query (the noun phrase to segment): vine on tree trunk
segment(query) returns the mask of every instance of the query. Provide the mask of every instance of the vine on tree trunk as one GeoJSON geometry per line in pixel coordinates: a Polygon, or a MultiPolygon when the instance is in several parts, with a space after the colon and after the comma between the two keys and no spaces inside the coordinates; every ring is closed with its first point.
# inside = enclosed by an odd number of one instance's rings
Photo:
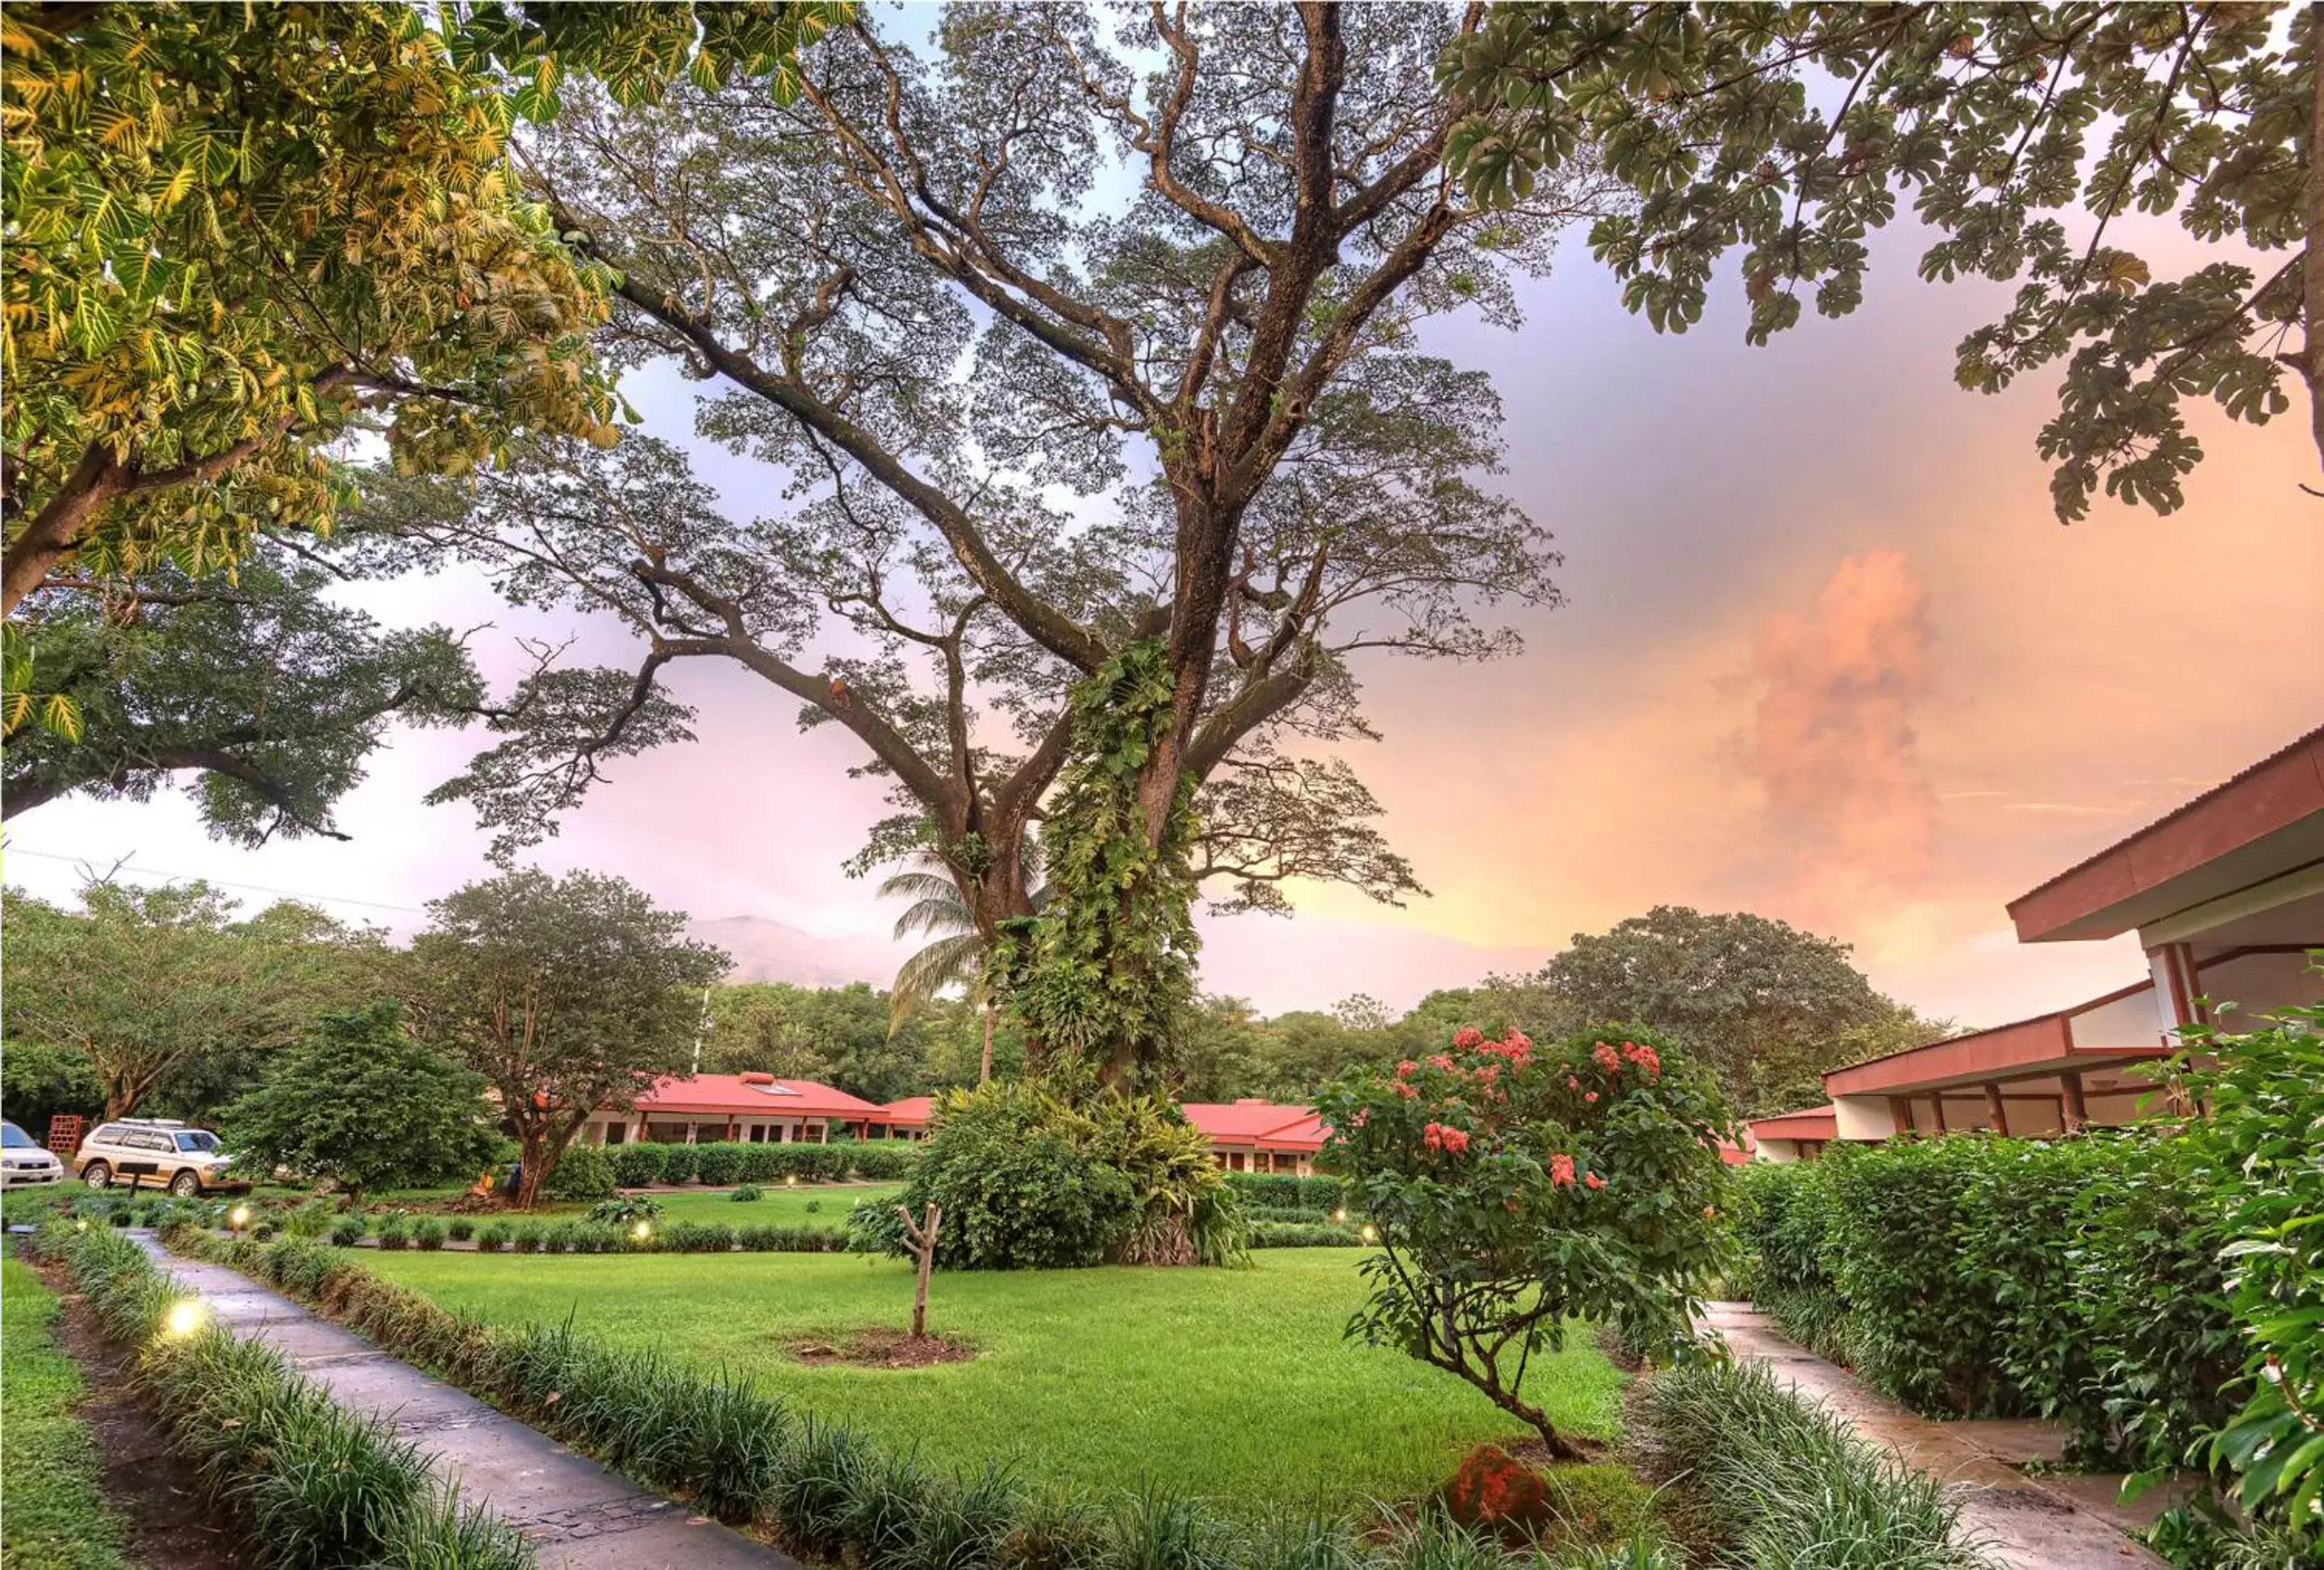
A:
{"type": "Polygon", "coordinates": [[[1164,640],[1151,637],[1127,644],[1075,689],[1072,698],[1074,747],[1044,827],[1052,895],[1041,912],[1003,923],[987,973],[996,995],[1006,995],[1027,1029],[1028,1057],[1047,1067],[1066,1056],[1094,1067],[1108,1085],[1125,1087],[1152,1080],[1170,1058],[1193,997],[1197,938],[1190,915],[1196,882],[1188,854],[1196,829],[1192,774],[1181,775],[1157,846],[1150,836],[1139,797],[1139,783],[1172,726],[1174,686],[1164,640]]]}

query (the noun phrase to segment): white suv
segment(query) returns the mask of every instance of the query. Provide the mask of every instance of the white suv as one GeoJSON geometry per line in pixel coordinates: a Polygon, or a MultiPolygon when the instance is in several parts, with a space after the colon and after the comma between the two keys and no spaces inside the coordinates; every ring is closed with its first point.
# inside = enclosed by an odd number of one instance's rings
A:
{"type": "Polygon", "coordinates": [[[172,1120],[125,1119],[101,1124],[86,1139],[76,1156],[79,1176],[89,1187],[104,1188],[126,1177],[142,1187],[148,1178],[181,1198],[216,1190],[249,1188],[249,1181],[229,1175],[230,1156],[222,1150],[217,1134],[172,1120]]]}
{"type": "Polygon", "coordinates": [[[13,1122],[0,1122],[0,1187],[23,1184],[47,1184],[60,1181],[65,1174],[60,1160],[13,1122]]]}

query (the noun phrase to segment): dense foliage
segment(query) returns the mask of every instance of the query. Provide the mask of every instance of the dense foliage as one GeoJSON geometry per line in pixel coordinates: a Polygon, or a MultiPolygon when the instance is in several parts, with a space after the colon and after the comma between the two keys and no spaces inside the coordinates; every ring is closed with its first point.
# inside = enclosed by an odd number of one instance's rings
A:
{"type": "MultiPolygon", "coordinates": [[[[933,1130],[898,1202],[918,1215],[932,1202],[944,1209],[936,1263],[954,1269],[1045,1269],[1116,1263],[1227,1264],[1240,1260],[1248,1240],[1240,1206],[1204,1139],[1167,1099],[1107,1092],[1070,1099],[1051,1084],[993,1082],[973,1092],[953,1092],[939,1099],[933,1130]]],[[[902,1255],[906,1251],[900,1216],[885,1205],[857,1210],[850,1224],[865,1248],[902,1255]]]]}
{"type": "Polygon", "coordinates": [[[2210,1445],[2210,1458],[2241,1475],[2241,1504],[2247,1512],[2284,1523],[2286,1531],[2310,1552],[2324,1552],[2324,1008],[2293,1008],[2247,1034],[2209,1029],[2187,1032],[2186,1047],[2211,1061],[2182,1071],[2179,1087],[2208,1113],[2185,1136],[2188,1179],[2215,1199],[2229,1306],[2236,1325],[2247,1399],[2210,1445]]]}
{"type": "Polygon", "coordinates": [[[519,1203],[529,1207],[579,1129],[599,1108],[629,1106],[660,1076],[682,1072],[701,1017],[702,993],[729,965],[724,954],[683,937],[684,914],[659,910],[644,893],[622,880],[581,873],[564,878],[530,870],[469,885],[431,904],[432,923],[411,944],[413,1004],[425,1035],[459,1055],[498,1092],[504,1122],[521,1145],[519,1203]]]}
{"type": "Polygon", "coordinates": [[[322,1011],[364,1006],[383,993],[386,951],[378,933],[344,928],[311,908],[284,900],[248,919],[238,919],[235,901],[201,882],[146,888],[115,882],[90,882],[81,891],[82,911],[67,911],[12,888],[0,894],[0,926],[5,927],[6,984],[0,1004],[11,1052],[24,1045],[47,1049],[48,1082],[60,1099],[51,1108],[122,1117],[142,1110],[177,1113],[217,1106],[254,1082],[267,1055],[309,1029],[322,1011]],[[93,1079],[98,1093],[94,1104],[80,1099],[93,1079]]]}
{"type": "Polygon", "coordinates": [[[228,1107],[223,1121],[226,1142],[248,1174],[262,1182],[281,1167],[296,1180],[328,1179],[359,1196],[364,1189],[423,1186],[447,1179],[473,1178],[502,1142],[492,1123],[483,1077],[410,1036],[399,1004],[383,1002],[362,1011],[325,1014],[307,1034],[270,1056],[262,1083],[228,1107]]]}
{"type": "Polygon", "coordinates": [[[1520,1031],[1492,1041],[1472,1028],[1455,1032],[1448,1049],[1328,1087],[1317,1109],[1333,1131],[1325,1159],[1345,1175],[1350,1199],[1378,1229],[1381,1250],[1362,1263],[1371,1295],[1349,1330],[1456,1374],[1537,1430],[1554,1455],[1571,1460],[1578,1452],[1524,1396],[1525,1371],[1536,1351],[1558,1347],[1576,1320],[1613,1324],[1630,1344],[1664,1354],[1690,1343],[1702,1290],[1727,1256],[1729,1179],[1715,1141],[1730,1134],[1731,1115],[1711,1072],[1652,1035],[1610,1028],[1538,1048],[1520,1031]]]}
{"type": "Polygon", "coordinates": [[[1845,316],[1861,303],[1872,234],[1895,220],[1910,195],[1914,217],[1934,232],[1919,264],[1924,280],[1978,277],[2019,284],[2009,311],[1961,341],[1955,377],[1964,388],[1997,392],[2021,375],[2063,362],[2059,409],[2039,438],[2060,518],[2083,517],[2095,490],[2171,513],[2201,453],[2181,405],[2208,399],[2234,419],[2261,423],[2287,410],[2286,371],[2309,383],[2318,449],[2324,446],[2324,332],[2311,318],[2324,299],[2324,259],[2312,218],[2318,12],[2273,5],[2006,5],[1970,3],[1868,7],[1818,2],[1778,5],[1501,5],[1443,56],[1440,76],[1471,111],[1450,139],[1450,161],[1470,190],[1489,202],[1522,202],[1538,180],[1582,162],[1636,195],[1593,225],[1591,245],[1623,282],[1624,302],[1665,331],[1699,321],[1717,263],[1738,250],[1754,343],[1799,321],[1807,287],[1821,315],[1845,316]],[[2133,216],[2169,216],[2182,232],[2143,253],[2127,247],[2133,216]],[[2195,263],[2180,276],[2156,275],[2182,255],[2195,263]]]}
{"type": "Polygon", "coordinates": [[[2190,1145],[2143,1131],[2046,1142],[1969,1134],[1836,1150],[1818,1162],[1748,1168],[1746,1231],[1754,1249],[1753,1296],[1794,1337],[1851,1363],[1875,1387],[1936,1416],[2036,1414],[2066,1422],[2075,1458],[2145,1469],[2172,1470],[2234,1410],[2229,1387],[2241,1357],[2225,1294],[2218,1196],[2196,1178],[2190,1145]]]}

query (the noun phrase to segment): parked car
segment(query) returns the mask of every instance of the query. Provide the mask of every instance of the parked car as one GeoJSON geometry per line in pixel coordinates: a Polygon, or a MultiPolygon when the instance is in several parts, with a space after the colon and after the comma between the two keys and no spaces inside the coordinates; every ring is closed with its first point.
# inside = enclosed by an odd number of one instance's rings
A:
{"type": "Polygon", "coordinates": [[[133,1178],[141,1187],[150,1179],[182,1198],[210,1192],[248,1189],[250,1182],[229,1172],[230,1158],[213,1131],[190,1127],[176,1120],[125,1119],[102,1124],[86,1138],[77,1157],[79,1177],[92,1187],[106,1187],[124,1178],[133,1178]]]}
{"type": "Polygon", "coordinates": [[[0,1188],[24,1184],[48,1184],[60,1181],[65,1176],[62,1163],[13,1122],[0,1121],[0,1188]]]}

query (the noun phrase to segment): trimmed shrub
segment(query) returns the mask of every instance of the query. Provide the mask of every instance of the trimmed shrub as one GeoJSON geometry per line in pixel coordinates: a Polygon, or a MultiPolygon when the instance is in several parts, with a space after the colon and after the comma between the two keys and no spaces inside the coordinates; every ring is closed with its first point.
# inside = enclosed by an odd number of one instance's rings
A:
{"type": "Polygon", "coordinates": [[[503,1221],[493,1221],[486,1224],[476,1232],[475,1240],[477,1250],[483,1252],[498,1252],[506,1248],[511,1239],[512,1228],[509,1223],[503,1221]]]}
{"type": "Polygon", "coordinates": [[[661,1144],[641,1142],[603,1148],[612,1166],[616,1185],[625,1188],[644,1187],[662,1180],[669,1147],[661,1144]]]}
{"type": "Polygon", "coordinates": [[[731,1142],[713,1142],[696,1146],[696,1178],[705,1186],[720,1187],[731,1185],[737,1181],[742,1163],[745,1146],[731,1142]]]}
{"type": "Polygon", "coordinates": [[[399,1211],[392,1213],[382,1221],[377,1232],[377,1245],[383,1250],[403,1251],[409,1244],[412,1234],[412,1219],[408,1213],[399,1211]]]}
{"type": "Polygon", "coordinates": [[[1340,1178],[1330,1176],[1302,1178],[1291,1174],[1226,1173],[1226,1183],[1241,1196],[1248,1205],[1284,1208],[1320,1209],[1327,1212],[1342,1207],[1346,1203],[1344,1187],[1340,1178]]]}
{"type": "Polygon", "coordinates": [[[679,1252],[728,1252],[734,1247],[734,1228],[722,1224],[680,1222],[662,1230],[655,1240],[662,1250],[679,1252]]]}
{"type": "Polygon", "coordinates": [[[414,1225],[413,1239],[418,1248],[424,1251],[440,1251],[449,1234],[448,1224],[442,1218],[432,1215],[421,1219],[414,1225]]]}
{"type": "Polygon", "coordinates": [[[761,1142],[741,1145],[736,1176],[744,1184],[762,1184],[779,1179],[784,1170],[781,1157],[784,1146],[761,1142]]]}
{"type": "Polygon", "coordinates": [[[544,1229],[542,1224],[533,1221],[515,1223],[511,1228],[510,1243],[512,1251],[519,1253],[535,1253],[540,1251],[544,1229]]]}
{"type": "Polygon", "coordinates": [[[916,1168],[924,1147],[920,1141],[900,1140],[835,1141],[831,1148],[838,1152],[854,1176],[868,1180],[890,1181],[908,1178],[916,1168]]]}
{"type": "Polygon", "coordinates": [[[661,1182],[677,1185],[691,1181],[696,1177],[697,1154],[700,1146],[673,1143],[660,1147],[663,1152],[661,1182]]]}
{"type": "Polygon", "coordinates": [[[764,1194],[755,1184],[744,1183],[734,1189],[730,1196],[730,1201],[746,1203],[761,1201],[764,1194]]]}
{"type": "Polygon", "coordinates": [[[615,1190],[614,1169],[603,1147],[576,1141],[567,1146],[546,1180],[543,1191],[551,1198],[572,1200],[595,1200],[612,1196],[615,1190]]]}
{"type": "Polygon", "coordinates": [[[1359,1233],[1348,1227],[1326,1224],[1268,1222],[1261,1221],[1251,1224],[1250,1246],[1254,1249],[1324,1247],[1363,1247],[1359,1233]]]}
{"type": "Polygon", "coordinates": [[[340,1217],[335,1222],[328,1235],[331,1242],[337,1247],[351,1247],[355,1245],[366,1233],[366,1220],[360,1213],[350,1213],[340,1217]]]}
{"type": "Polygon", "coordinates": [[[476,1224],[472,1218],[466,1216],[456,1216],[449,1221],[449,1236],[452,1241],[466,1242],[472,1240],[476,1229],[476,1224]]]}

